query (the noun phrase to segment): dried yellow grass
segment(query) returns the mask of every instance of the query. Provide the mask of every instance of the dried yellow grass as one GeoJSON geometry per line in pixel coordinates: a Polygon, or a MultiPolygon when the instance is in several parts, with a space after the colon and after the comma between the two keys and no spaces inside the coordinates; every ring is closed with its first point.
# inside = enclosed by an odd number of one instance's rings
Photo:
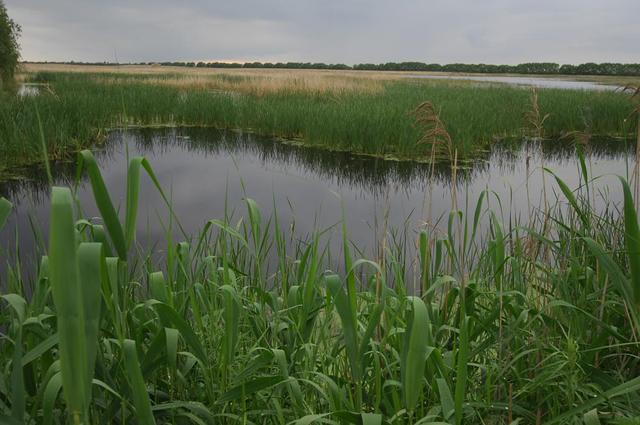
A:
{"type": "Polygon", "coordinates": [[[108,84],[117,84],[125,82],[140,82],[152,85],[163,85],[187,89],[240,93],[258,96],[280,92],[291,92],[329,94],[337,94],[353,92],[364,93],[377,93],[382,91],[384,87],[381,80],[330,75],[298,75],[293,73],[262,76],[256,75],[249,75],[238,78],[234,74],[221,74],[211,75],[180,75],[161,77],[151,76],[143,79],[135,78],[96,77],[97,81],[108,84]]]}
{"type": "Polygon", "coordinates": [[[101,66],[83,65],[43,64],[24,64],[24,72],[31,73],[46,71],[57,72],[75,72],[96,74],[98,80],[107,84],[134,81],[157,85],[166,85],[183,88],[235,92],[260,96],[271,93],[284,91],[309,93],[336,94],[353,92],[376,93],[383,90],[385,81],[399,79],[398,74],[390,73],[334,70],[249,69],[232,69],[177,67],[146,65],[101,66]],[[120,74],[136,76],[130,79],[110,76],[102,77],[98,74],[120,74]],[[140,74],[148,78],[139,79],[140,74]]]}
{"type": "MultiPolygon", "coordinates": [[[[401,78],[403,72],[383,71],[324,70],[306,69],[258,68],[212,68],[177,66],[145,65],[84,65],[41,63],[23,63],[21,71],[29,73],[45,71],[56,72],[106,73],[139,74],[154,74],[163,75],[170,74],[193,75],[208,75],[225,74],[244,75],[249,76],[254,75],[265,76],[285,74],[295,74],[301,76],[316,74],[321,75],[352,76],[352,77],[387,80],[401,78]]],[[[414,74],[423,74],[417,72],[414,74]]]]}

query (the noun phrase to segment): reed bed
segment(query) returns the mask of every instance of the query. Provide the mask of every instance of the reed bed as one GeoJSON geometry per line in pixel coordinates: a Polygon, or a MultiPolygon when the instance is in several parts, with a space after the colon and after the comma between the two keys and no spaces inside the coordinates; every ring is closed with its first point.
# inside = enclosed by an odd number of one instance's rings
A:
{"type": "MultiPolygon", "coordinates": [[[[15,170],[41,160],[42,133],[46,141],[50,159],[71,158],[80,150],[102,141],[105,132],[112,128],[130,126],[185,125],[243,129],[263,135],[296,140],[314,146],[392,158],[430,160],[429,153],[419,141],[424,137],[410,112],[428,100],[437,109],[439,118],[451,137],[453,149],[462,160],[502,140],[529,137],[526,115],[531,108],[528,91],[513,87],[442,81],[388,80],[347,77],[330,72],[245,74],[221,73],[199,76],[187,76],[175,74],[95,73],[43,73],[27,74],[26,81],[45,83],[39,95],[20,97],[3,96],[0,104],[0,175],[10,176],[20,172],[15,170]]],[[[625,121],[632,107],[626,93],[553,90],[539,90],[536,103],[540,115],[549,117],[544,121],[544,135],[553,139],[571,132],[587,130],[595,136],[620,136],[634,132],[635,121],[625,121]]]]}
{"type": "MultiPolygon", "coordinates": [[[[82,65],[43,63],[27,63],[20,65],[23,73],[54,72],[101,73],[150,74],[164,74],[169,73],[187,75],[213,75],[222,73],[244,75],[272,75],[282,73],[292,73],[302,76],[317,73],[324,75],[329,74],[362,78],[369,78],[386,80],[403,78],[407,73],[418,75],[450,75],[454,76],[467,75],[488,75],[484,74],[453,72],[407,71],[331,70],[322,70],[302,69],[298,70],[288,69],[250,68],[239,69],[235,68],[204,68],[180,66],[179,67],[155,65],[82,65]]],[[[581,75],[568,75],[520,74],[489,74],[489,75],[518,76],[529,76],[537,78],[548,78],[569,80],[588,81],[619,86],[640,85],[640,77],[633,76],[581,75]]]]}
{"type": "MultiPolygon", "coordinates": [[[[152,165],[142,158],[130,159],[125,206],[114,205],[91,152],[80,152],[78,171],[88,177],[102,217],[89,219],[79,214],[71,188],[52,187],[49,239],[33,281],[26,278],[16,263],[3,280],[0,315],[2,374],[0,380],[0,416],[15,423],[212,423],[308,424],[317,423],[394,424],[635,423],[640,417],[640,268],[640,231],[631,191],[625,179],[619,179],[624,205],[593,208],[593,180],[584,157],[580,157],[582,184],[574,191],[548,171],[559,194],[556,204],[534,210],[527,223],[510,216],[502,222],[492,209],[492,193],[484,192],[469,200],[473,216],[451,211],[447,233],[415,232],[416,258],[407,258],[389,244],[377,261],[353,256],[344,227],[340,269],[334,268],[321,230],[292,248],[285,243],[287,231],[275,217],[262,217],[258,204],[247,198],[245,219],[213,218],[198,233],[175,240],[169,227],[163,256],[135,244],[140,176],[145,172],[155,182],[152,165]],[[489,232],[479,236],[480,222],[488,222],[489,232]],[[277,258],[275,271],[266,264],[271,254],[277,258]],[[415,287],[409,270],[418,276],[415,287]]],[[[156,184],[158,196],[164,199],[171,227],[181,228],[163,188],[156,184]]],[[[10,202],[0,198],[0,228],[11,210],[10,202]]]]}

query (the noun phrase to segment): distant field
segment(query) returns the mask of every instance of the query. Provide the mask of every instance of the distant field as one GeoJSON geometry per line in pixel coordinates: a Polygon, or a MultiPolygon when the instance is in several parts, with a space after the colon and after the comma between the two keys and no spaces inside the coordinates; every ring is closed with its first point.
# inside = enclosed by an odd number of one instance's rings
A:
{"type": "Polygon", "coordinates": [[[82,65],[52,64],[22,64],[23,74],[47,71],[48,72],[67,72],[100,73],[141,74],[153,74],[157,75],[172,74],[177,74],[189,76],[205,76],[225,74],[236,75],[280,77],[278,76],[303,76],[307,77],[326,76],[341,76],[390,80],[403,77],[401,72],[362,71],[334,70],[305,70],[283,69],[249,69],[180,67],[153,65],[126,65],[116,66],[108,65],[104,66],[82,65]]]}
{"type": "Polygon", "coordinates": [[[170,73],[192,75],[238,74],[243,75],[266,75],[270,76],[285,75],[311,76],[316,75],[333,75],[390,80],[405,78],[409,74],[421,75],[481,75],[550,78],[568,80],[589,81],[622,86],[640,84],[640,77],[579,75],[540,75],[518,74],[478,74],[413,71],[363,71],[341,70],[304,70],[282,69],[260,69],[212,68],[178,67],[154,65],[128,65],[114,66],[110,65],[104,66],[56,64],[22,64],[23,72],[30,73],[44,71],[61,72],[112,73],[157,74],[165,74],[170,73]]]}

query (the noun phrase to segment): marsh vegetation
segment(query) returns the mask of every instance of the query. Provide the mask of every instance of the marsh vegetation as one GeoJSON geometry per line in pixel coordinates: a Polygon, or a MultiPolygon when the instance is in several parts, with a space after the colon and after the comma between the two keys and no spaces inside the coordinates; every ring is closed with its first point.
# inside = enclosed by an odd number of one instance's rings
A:
{"type": "MultiPolygon", "coordinates": [[[[548,90],[530,91],[515,87],[328,73],[164,74],[156,72],[42,73],[24,75],[24,80],[43,84],[38,96],[3,97],[0,106],[0,169],[3,176],[32,176],[5,185],[9,199],[0,198],[1,232],[15,232],[13,214],[29,215],[20,205],[24,184],[44,193],[48,230],[27,219],[36,247],[23,254],[19,237],[0,251],[6,269],[2,275],[0,415],[16,423],[238,423],[303,424],[320,423],[391,424],[635,423],[640,416],[640,253],[640,232],[637,215],[638,165],[634,151],[637,124],[631,93],[548,90]],[[422,203],[430,208],[447,203],[437,226],[429,214],[423,222],[393,224],[386,209],[374,230],[374,250],[352,240],[348,209],[339,210],[341,219],[326,226],[317,223],[302,235],[276,212],[291,208],[291,203],[271,191],[270,207],[252,197],[250,182],[206,194],[193,206],[180,206],[180,197],[199,178],[174,188],[153,149],[172,151],[161,130],[128,128],[194,126],[177,132],[202,161],[223,151],[277,159],[276,168],[291,160],[321,176],[360,185],[368,198],[378,193],[389,206],[391,186],[423,193],[422,203]],[[124,144],[125,172],[117,179],[110,175],[108,150],[118,127],[122,134],[143,134],[137,143],[149,147],[149,161],[124,144]],[[522,172],[522,185],[502,193],[493,185],[494,175],[478,190],[470,190],[474,178],[498,160],[522,172]],[[572,182],[550,168],[559,143],[569,147],[572,182]],[[207,211],[212,202],[223,208],[197,224],[182,221],[180,209],[207,211]],[[216,147],[203,127],[245,130],[216,147]],[[156,220],[161,235],[148,245],[138,236],[156,220]],[[598,165],[599,151],[615,161],[598,165]],[[87,148],[107,151],[104,162],[87,148]],[[144,210],[152,197],[156,201],[153,212],[144,210]]],[[[177,167],[183,170],[201,163],[192,157],[177,167]]]]}
{"type": "MultiPolygon", "coordinates": [[[[516,87],[458,82],[389,79],[378,74],[363,79],[350,74],[313,72],[275,72],[266,75],[244,74],[79,73],[58,73],[42,72],[26,75],[26,81],[44,83],[46,88],[39,96],[5,97],[0,105],[0,137],[8,142],[0,146],[0,174],[12,174],[14,169],[41,159],[41,134],[45,135],[49,158],[74,157],[76,151],[102,141],[107,130],[126,126],[183,125],[237,128],[263,135],[295,140],[310,145],[390,158],[428,160],[432,149],[416,143],[423,135],[410,112],[427,99],[432,102],[441,122],[446,126],[459,159],[465,159],[501,140],[526,138],[532,136],[524,116],[531,108],[529,91],[516,87]]],[[[557,138],[575,131],[587,132],[594,136],[627,136],[635,131],[635,120],[627,120],[630,109],[629,96],[616,92],[546,90],[539,96],[537,108],[549,116],[545,123],[546,137],[557,138]]]]}
{"type": "MultiPolygon", "coordinates": [[[[623,212],[611,207],[597,213],[592,206],[591,175],[584,173],[582,187],[575,193],[558,178],[559,200],[522,223],[514,217],[505,224],[488,208],[490,192],[479,193],[471,216],[452,211],[446,236],[423,231],[416,234],[418,291],[409,293],[401,253],[387,252],[379,259],[353,257],[348,242],[348,228],[343,228],[342,274],[327,269],[332,253],[322,245],[320,232],[291,249],[284,242],[287,232],[276,219],[264,218],[255,202],[246,198],[247,219],[235,222],[222,218],[208,221],[200,232],[177,242],[168,232],[162,261],[152,261],[152,252],[134,246],[140,173],[154,177],[152,165],[139,158],[131,159],[127,181],[127,201],[120,220],[91,153],[80,153],[103,219],[85,219],[75,213],[73,192],[61,187],[52,189],[48,255],[42,258],[35,281],[24,281],[18,267],[9,272],[1,321],[8,334],[2,346],[7,381],[1,389],[6,413],[17,420],[44,422],[197,422],[308,423],[320,420],[341,423],[510,423],[517,418],[532,423],[582,422],[583,418],[618,420],[638,415],[638,302],[640,291],[636,266],[638,227],[631,191],[625,180],[618,181],[624,193],[623,212]],[[491,229],[480,242],[475,236],[481,216],[489,218],[491,229]],[[267,272],[266,259],[273,252],[278,260],[276,269],[267,272]]],[[[159,185],[156,195],[165,201],[168,216],[174,208],[159,185]]],[[[2,219],[9,213],[10,203],[2,199],[2,219]]]]}

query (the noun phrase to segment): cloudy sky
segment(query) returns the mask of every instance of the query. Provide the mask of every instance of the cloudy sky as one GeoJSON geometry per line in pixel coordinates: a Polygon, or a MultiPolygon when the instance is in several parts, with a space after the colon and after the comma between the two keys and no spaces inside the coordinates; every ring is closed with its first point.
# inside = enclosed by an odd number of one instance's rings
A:
{"type": "Polygon", "coordinates": [[[205,60],[264,61],[300,61],[353,63],[413,60],[438,63],[475,62],[511,64],[530,61],[552,61],[561,63],[602,62],[640,62],[640,0],[5,0],[9,13],[23,28],[22,53],[25,60],[128,61],[205,60]]]}

